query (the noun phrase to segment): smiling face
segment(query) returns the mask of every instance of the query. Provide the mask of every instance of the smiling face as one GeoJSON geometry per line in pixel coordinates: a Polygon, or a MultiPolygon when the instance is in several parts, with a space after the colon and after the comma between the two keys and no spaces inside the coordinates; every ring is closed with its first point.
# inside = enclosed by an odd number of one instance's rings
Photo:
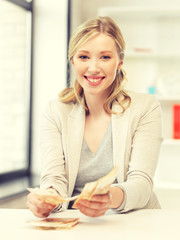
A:
{"type": "Polygon", "coordinates": [[[87,94],[96,95],[98,94],[106,97],[109,93],[109,88],[113,82],[116,76],[116,72],[121,66],[123,62],[120,60],[114,40],[110,37],[102,33],[101,33],[89,40],[78,49],[73,58],[72,62],[75,70],[76,78],[79,83],[84,90],[84,94],[87,95],[87,94]]]}

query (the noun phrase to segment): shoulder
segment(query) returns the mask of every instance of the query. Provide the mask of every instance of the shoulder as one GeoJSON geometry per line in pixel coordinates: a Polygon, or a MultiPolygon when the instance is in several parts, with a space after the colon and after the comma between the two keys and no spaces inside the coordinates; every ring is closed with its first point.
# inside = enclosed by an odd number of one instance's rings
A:
{"type": "Polygon", "coordinates": [[[43,116],[48,117],[54,119],[62,119],[66,118],[70,115],[74,108],[76,108],[78,104],[76,103],[65,103],[61,102],[61,100],[57,98],[58,99],[52,99],[48,101],[43,112],[43,116]]]}
{"type": "Polygon", "coordinates": [[[135,92],[131,91],[127,91],[127,94],[130,96],[131,100],[131,107],[144,108],[148,108],[154,106],[158,106],[160,105],[159,101],[155,95],[144,93],[135,92]]]}
{"type": "Polygon", "coordinates": [[[69,103],[65,103],[61,102],[61,100],[57,98],[58,99],[53,99],[49,100],[48,104],[47,105],[47,106],[51,111],[56,112],[66,112],[67,114],[72,111],[72,110],[76,104],[72,103],[73,102],[69,103]]]}
{"type": "Polygon", "coordinates": [[[131,98],[131,102],[127,112],[129,112],[133,119],[134,118],[140,118],[144,116],[154,116],[154,117],[158,116],[158,117],[162,115],[162,112],[159,100],[158,99],[155,95],[144,93],[135,92],[131,91],[127,91],[127,93],[130,97],[131,98]]]}
{"type": "Polygon", "coordinates": [[[158,102],[158,100],[156,96],[151,94],[145,93],[136,92],[130,91],[126,91],[129,96],[130,96],[132,101],[135,102],[145,101],[149,101],[158,102]]]}

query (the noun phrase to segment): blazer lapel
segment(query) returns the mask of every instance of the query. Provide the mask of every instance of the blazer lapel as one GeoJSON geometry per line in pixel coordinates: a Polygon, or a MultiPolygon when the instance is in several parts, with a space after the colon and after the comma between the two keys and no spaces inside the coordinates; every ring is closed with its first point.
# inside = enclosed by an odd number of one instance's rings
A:
{"type": "MultiPolygon", "coordinates": [[[[125,158],[126,143],[128,128],[129,116],[130,110],[128,107],[125,112],[118,115],[113,114],[112,117],[112,123],[113,143],[113,159],[114,165],[118,165],[119,166],[118,177],[117,175],[118,182],[123,182],[124,180],[124,163],[125,161],[124,156],[125,158]]],[[[114,102],[113,110],[117,112],[119,112],[121,108],[120,106],[115,103],[114,102]]]]}
{"type": "Polygon", "coordinates": [[[69,182],[68,195],[71,196],[73,191],[78,171],[80,158],[81,150],[83,139],[84,134],[85,118],[85,112],[83,108],[80,104],[76,104],[74,108],[70,114],[68,118],[67,143],[68,164],[69,166],[69,182]]]}

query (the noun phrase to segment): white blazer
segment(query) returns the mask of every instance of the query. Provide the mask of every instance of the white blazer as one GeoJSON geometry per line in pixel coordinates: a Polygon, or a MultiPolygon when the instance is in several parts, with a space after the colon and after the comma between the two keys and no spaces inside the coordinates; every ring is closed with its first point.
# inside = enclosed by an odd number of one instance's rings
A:
{"type": "MultiPolygon", "coordinates": [[[[128,92],[131,99],[131,105],[125,112],[117,115],[112,114],[113,157],[114,165],[119,165],[119,169],[117,179],[126,195],[126,202],[122,213],[134,209],[147,208],[159,208],[160,206],[156,197],[153,191],[153,179],[159,155],[160,147],[162,140],[161,117],[161,111],[160,104],[154,96],[147,94],[128,92]]],[[[85,118],[85,112],[82,106],[78,103],[63,103],[58,99],[49,102],[42,119],[41,150],[43,165],[41,180],[41,188],[46,188],[53,187],[64,197],[71,196],[74,188],[80,159],[81,149],[84,134],[85,118]]],[[[121,108],[116,101],[113,105],[113,111],[121,112],[121,108]]]]}

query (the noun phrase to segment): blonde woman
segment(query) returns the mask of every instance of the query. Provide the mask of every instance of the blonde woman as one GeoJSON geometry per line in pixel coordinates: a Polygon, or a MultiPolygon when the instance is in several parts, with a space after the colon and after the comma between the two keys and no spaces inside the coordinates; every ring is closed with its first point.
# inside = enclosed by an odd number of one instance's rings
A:
{"type": "MultiPolygon", "coordinates": [[[[100,18],[90,20],[79,26],[72,36],[69,46],[69,58],[74,69],[76,78],[72,88],[67,88],[61,92],[58,99],[50,101],[46,111],[43,117],[41,149],[43,162],[44,162],[41,180],[41,188],[56,192],[64,197],[70,197],[79,194],[86,183],[94,181],[105,175],[112,169],[114,165],[119,165],[119,169],[116,181],[112,185],[107,194],[101,195],[95,195],[90,201],[82,200],[77,204],[78,209],[85,215],[93,217],[104,215],[108,209],[113,209],[118,213],[144,208],[161,208],[153,190],[153,176],[155,171],[162,139],[161,132],[161,113],[159,104],[155,97],[147,94],[137,93],[123,90],[123,84],[125,77],[125,73],[122,68],[123,64],[125,44],[123,37],[119,28],[115,22],[109,17],[98,17],[100,18]]],[[[34,214],[39,217],[46,217],[53,211],[61,210],[64,206],[54,206],[41,201],[30,192],[28,198],[27,205],[34,214]]]]}

